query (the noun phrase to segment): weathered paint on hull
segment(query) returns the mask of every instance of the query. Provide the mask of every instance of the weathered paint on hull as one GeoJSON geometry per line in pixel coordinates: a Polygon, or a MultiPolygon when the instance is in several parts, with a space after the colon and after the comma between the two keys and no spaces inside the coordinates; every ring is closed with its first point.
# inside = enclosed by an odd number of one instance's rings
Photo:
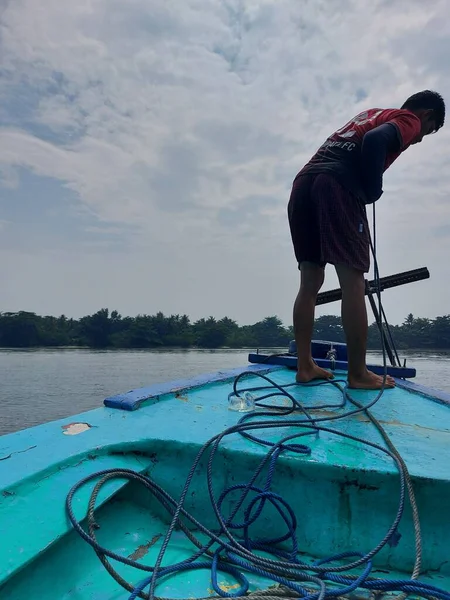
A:
{"type": "MultiPolygon", "coordinates": [[[[196,380],[196,388],[180,381],[174,386],[161,386],[150,400],[151,393],[134,393],[139,399],[137,410],[118,410],[107,407],[0,438],[0,599],[23,600],[30,598],[30,590],[37,590],[40,600],[126,599],[130,596],[107,574],[93,550],[72,530],[65,511],[65,499],[70,488],[86,475],[103,469],[124,467],[147,474],[177,499],[200,445],[222,430],[236,423],[240,415],[228,410],[227,399],[235,372],[214,377],[211,384],[196,380]],[[67,427],[72,423],[87,423],[89,427],[67,427]]],[[[301,550],[307,556],[318,558],[348,550],[365,552],[376,546],[388,530],[398,506],[399,476],[391,459],[381,453],[323,431],[302,441],[312,449],[311,456],[286,454],[279,459],[272,487],[294,508],[299,524],[297,530],[301,550]]],[[[421,522],[423,545],[422,579],[444,589],[450,589],[450,564],[448,560],[450,477],[447,458],[450,439],[449,407],[424,393],[414,393],[401,387],[387,391],[373,410],[405,460],[412,476],[421,522]]],[[[108,484],[101,496],[102,508],[98,510],[99,540],[105,546],[150,565],[154,561],[167,528],[168,516],[158,503],[134,484],[123,481],[108,484]]],[[[247,482],[266,449],[236,434],[224,441],[214,463],[214,488],[217,497],[229,485],[247,482]]],[[[409,578],[414,562],[414,534],[411,511],[407,509],[399,526],[400,540],[382,551],[376,558],[374,576],[409,578]]],[[[212,594],[209,572],[199,570],[172,577],[156,588],[160,597],[199,597],[212,594]]],[[[195,477],[184,507],[208,527],[217,527],[209,501],[203,462],[195,477]]],[[[295,387],[292,393],[307,406],[339,402],[339,393],[332,385],[315,388],[295,387]]],[[[362,414],[332,424],[338,429],[380,444],[380,435],[362,414]]],[[[193,546],[180,531],[173,538],[165,562],[175,562],[193,553],[193,546]]],[[[270,511],[254,523],[253,535],[277,533],[281,524],[270,511]]],[[[276,366],[269,375],[280,384],[293,381],[293,372],[276,366]]],[[[89,487],[78,493],[74,508],[80,519],[85,513],[89,487]]],[[[127,579],[135,583],[144,575],[121,565],[118,570],[127,579]]],[[[351,392],[360,402],[367,403],[374,398],[374,392],[351,392]]],[[[253,590],[266,588],[271,582],[249,576],[253,590]]],[[[273,430],[261,436],[275,442],[280,436],[280,431],[273,430]]],[[[254,372],[268,372],[273,368],[254,365],[254,372]]],[[[231,586],[236,583],[226,575],[218,580],[231,586]]],[[[257,378],[246,380],[251,385],[262,385],[257,378]]],[[[334,413],[329,409],[319,414],[334,413]]]]}

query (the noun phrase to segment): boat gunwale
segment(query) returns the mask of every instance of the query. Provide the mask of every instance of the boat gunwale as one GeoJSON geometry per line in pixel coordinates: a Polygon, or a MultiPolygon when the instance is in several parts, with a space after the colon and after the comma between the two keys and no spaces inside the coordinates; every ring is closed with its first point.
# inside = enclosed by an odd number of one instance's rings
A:
{"type": "Polygon", "coordinates": [[[450,407],[450,393],[440,390],[419,384],[409,381],[401,379],[396,379],[396,384],[400,387],[412,393],[418,394],[431,400],[450,407]]]}
{"type": "MultiPolygon", "coordinates": [[[[188,378],[169,381],[131,390],[127,392],[108,397],[103,402],[106,407],[129,411],[134,411],[138,409],[146,402],[150,400],[159,400],[160,396],[177,393],[198,388],[211,383],[223,383],[245,372],[264,374],[287,368],[288,366],[270,362],[270,354],[264,363],[250,364],[245,367],[217,371],[188,378]]],[[[409,392],[421,395],[431,400],[450,407],[450,393],[445,391],[415,383],[407,380],[394,377],[397,386],[409,392]]]]}
{"type": "Polygon", "coordinates": [[[224,383],[244,373],[254,373],[265,374],[283,369],[285,367],[268,363],[261,365],[252,365],[224,370],[220,370],[187,378],[159,383],[144,387],[131,390],[128,392],[108,397],[102,403],[109,408],[131,411],[139,409],[146,401],[159,399],[160,396],[164,396],[198,388],[214,383],[224,383]]]}

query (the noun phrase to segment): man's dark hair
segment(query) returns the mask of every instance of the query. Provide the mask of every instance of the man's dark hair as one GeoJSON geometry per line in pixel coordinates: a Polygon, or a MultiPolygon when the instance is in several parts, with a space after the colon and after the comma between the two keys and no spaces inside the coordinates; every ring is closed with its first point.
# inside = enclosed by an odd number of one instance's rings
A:
{"type": "Polygon", "coordinates": [[[445,103],[441,95],[434,91],[424,90],[409,97],[405,102],[401,108],[404,109],[413,111],[420,110],[433,110],[434,119],[436,124],[436,131],[440,129],[444,125],[445,117],[445,103]]]}

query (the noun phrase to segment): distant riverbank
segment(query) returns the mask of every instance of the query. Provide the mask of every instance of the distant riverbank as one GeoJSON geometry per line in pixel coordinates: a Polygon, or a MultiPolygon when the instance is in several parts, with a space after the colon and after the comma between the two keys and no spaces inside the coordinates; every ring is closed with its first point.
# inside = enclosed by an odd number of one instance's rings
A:
{"type": "MultiPolygon", "coordinates": [[[[285,326],[277,316],[270,316],[251,325],[239,326],[237,322],[227,317],[218,320],[213,317],[200,319],[192,323],[187,315],[176,315],[166,316],[162,313],[132,317],[123,317],[116,311],[102,310],[78,320],[66,317],[40,316],[30,312],[0,313],[0,348],[101,348],[120,349],[221,348],[243,349],[248,348],[287,348],[294,335],[292,326],[285,326]]],[[[395,343],[399,349],[450,349],[450,314],[433,319],[417,318],[410,313],[402,324],[390,327],[395,343]]],[[[324,315],[315,320],[314,337],[335,342],[343,342],[345,338],[340,317],[329,315],[324,315]]],[[[369,325],[368,344],[369,349],[380,349],[380,333],[375,323],[369,325]]]]}

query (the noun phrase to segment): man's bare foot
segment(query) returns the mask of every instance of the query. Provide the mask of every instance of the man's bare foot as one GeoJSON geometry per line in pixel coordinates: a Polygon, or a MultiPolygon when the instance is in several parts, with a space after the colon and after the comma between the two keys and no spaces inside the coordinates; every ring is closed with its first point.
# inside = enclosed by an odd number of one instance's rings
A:
{"type": "MultiPolygon", "coordinates": [[[[378,375],[368,370],[359,377],[348,376],[348,380],[349,388],[358,389],[366,389],[375,390],[383,388],[383,376],[378,375]]],[[[386,379],[385,388],[391,388],[395,387],[395,380],[391,376],[387,375],[386,379]]]]}
{"type": "Polygon", "coordinates": [[[296,380],[297,383],[307,383],[314,380],[321,379],[333,379],[334,375],[330,372],[318,366],[314,363],[312,363],[306,367],[307,368],[303,367],[297,371],[296,380]]]}

